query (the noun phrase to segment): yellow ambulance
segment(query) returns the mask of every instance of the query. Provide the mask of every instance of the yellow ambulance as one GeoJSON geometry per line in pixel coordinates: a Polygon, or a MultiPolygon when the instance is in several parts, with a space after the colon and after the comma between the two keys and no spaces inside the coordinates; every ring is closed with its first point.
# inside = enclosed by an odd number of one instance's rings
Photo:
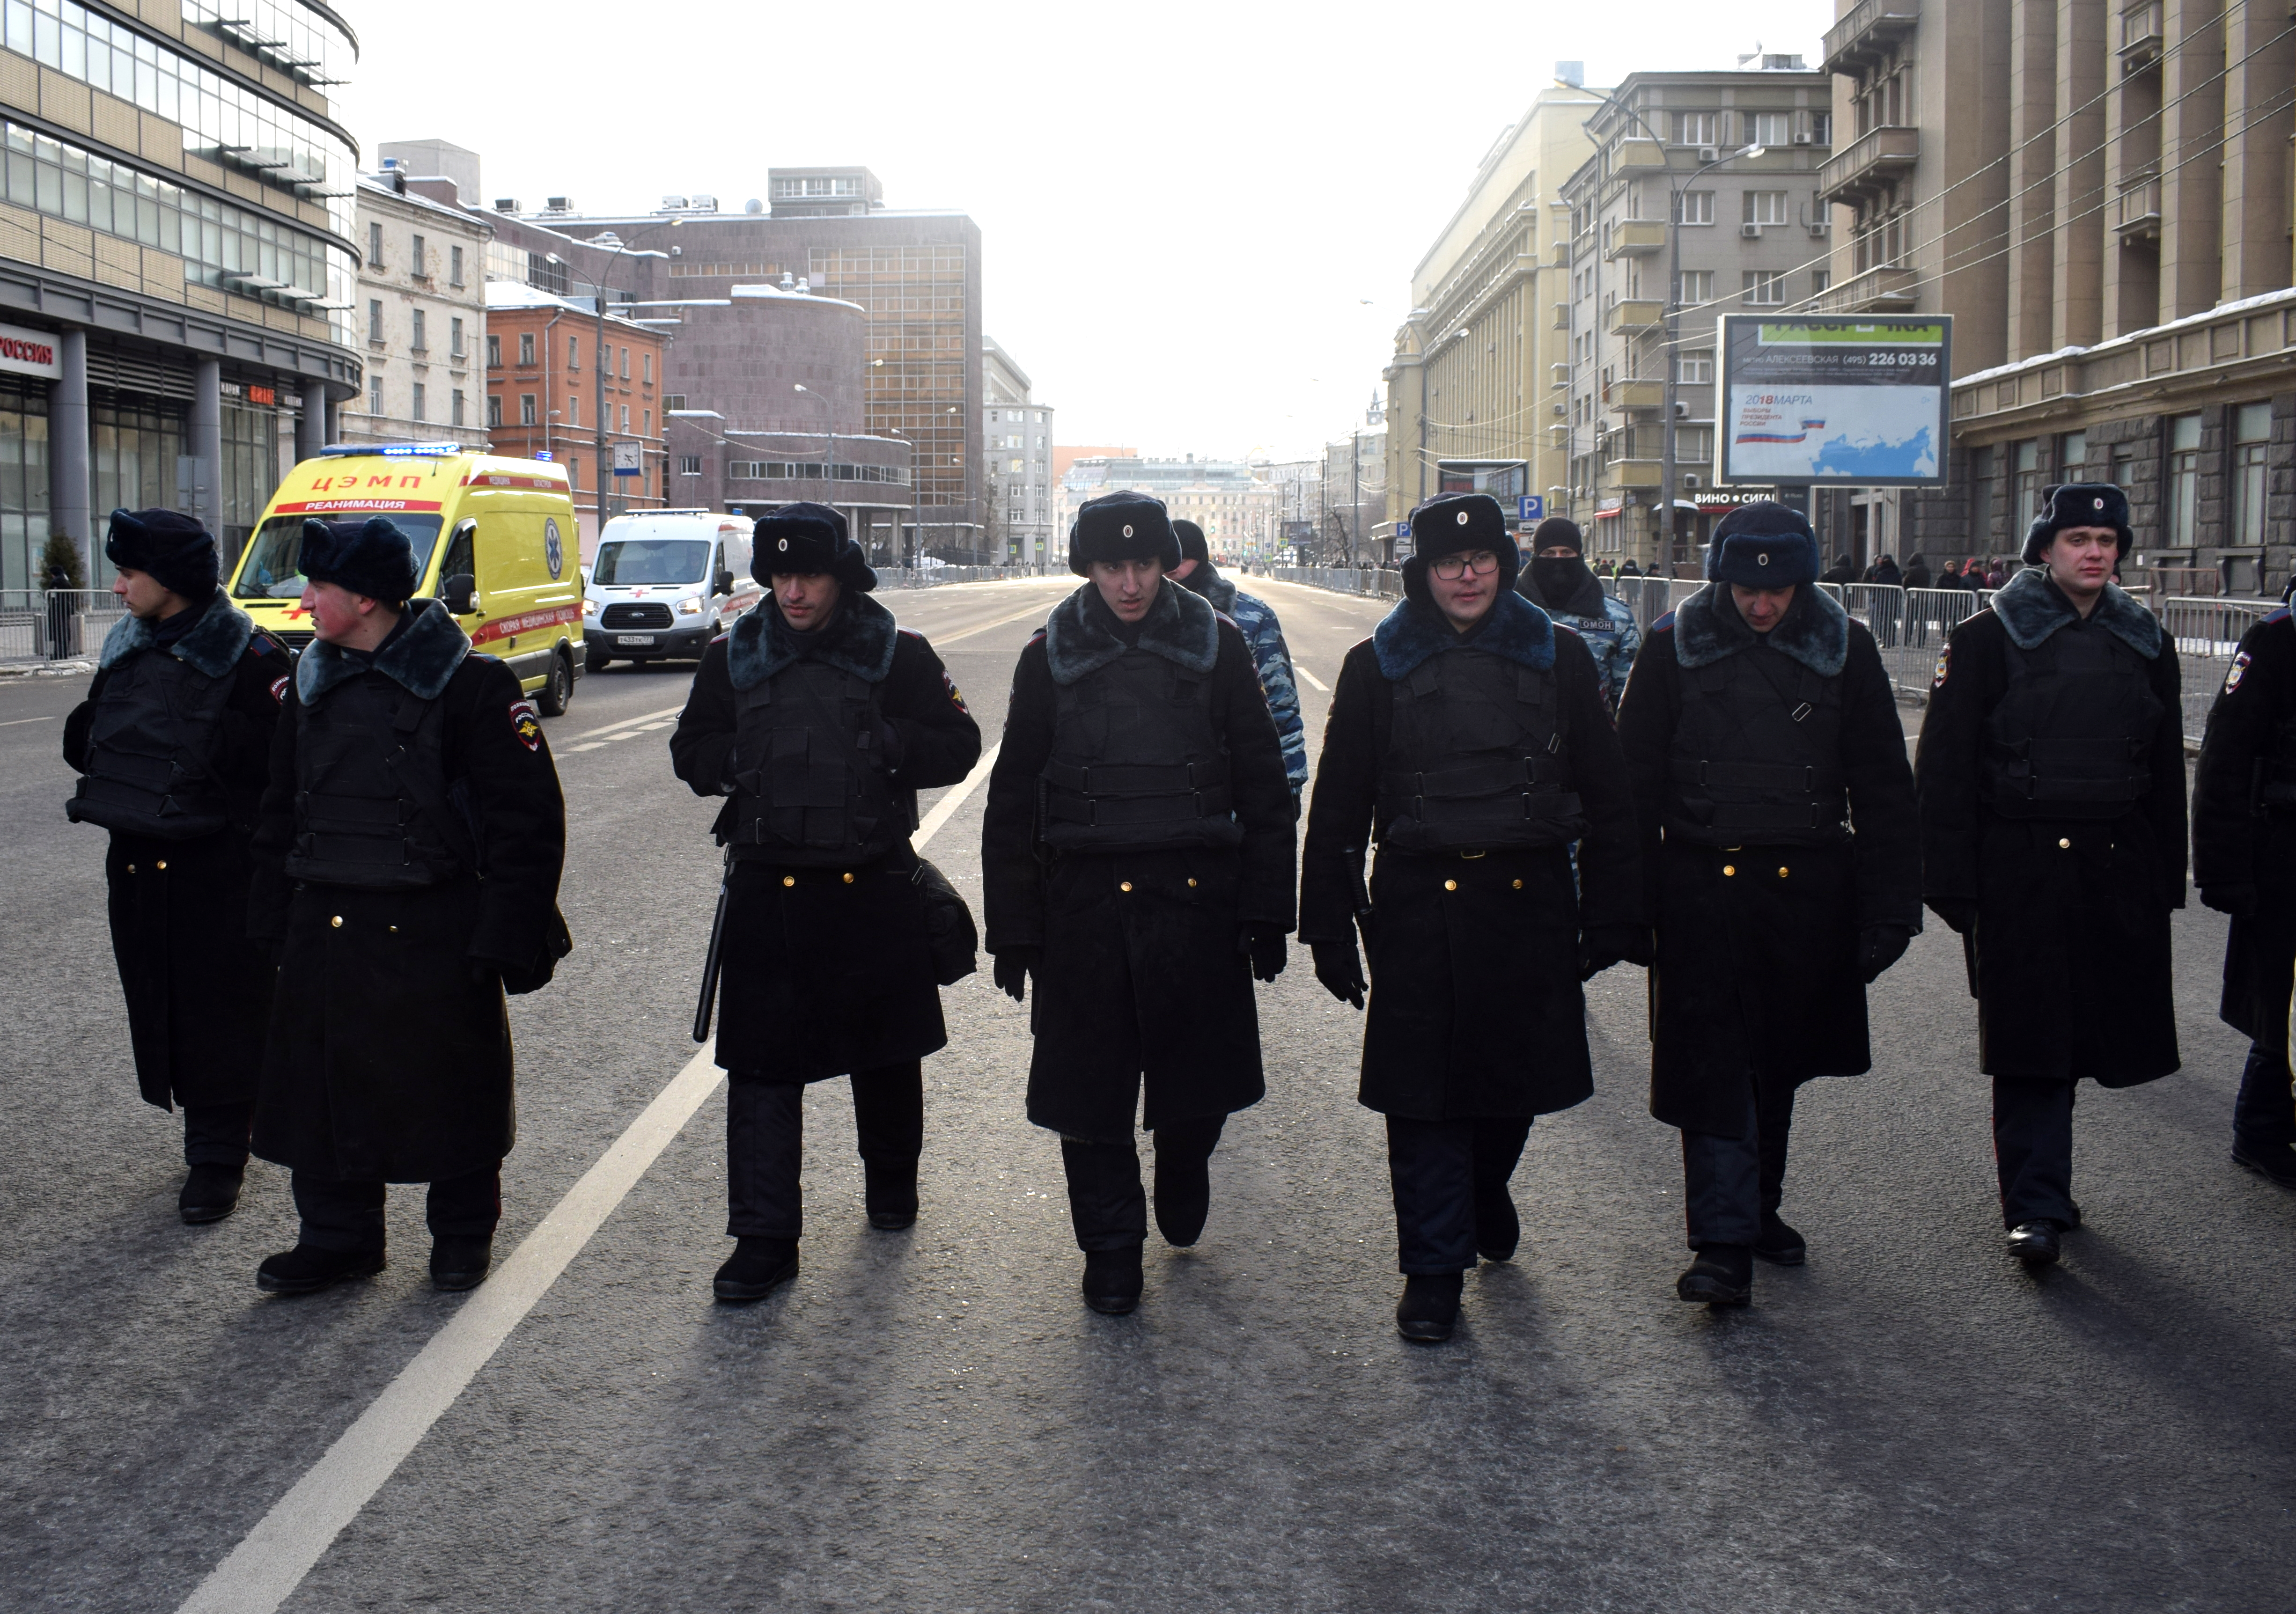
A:
{"type": "Polygon", "coordinates": [[[556,463],[484,455],[451,443],[332,447],[293,468],[278,487],[229,578],[230,597],[256,621],[299,649],[313,636],[299,602],[305,583],[297,565],[303,522],[311,517],[338,521],[386,516],[408,535],[415,555],[418,594],[439,598],[454,615],[477,649],[504,660],[547,717],[563,713],[583,669],[583,607],[578,533],[566,470],[556,463]]]}

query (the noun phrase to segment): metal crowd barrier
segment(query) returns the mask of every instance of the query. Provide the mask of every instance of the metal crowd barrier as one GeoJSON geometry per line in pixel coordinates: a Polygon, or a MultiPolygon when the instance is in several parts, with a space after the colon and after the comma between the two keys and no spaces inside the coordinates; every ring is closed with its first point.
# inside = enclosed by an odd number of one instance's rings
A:
{"type": "Polygon", "coordinates": [[[2208,713],[2226,676],[2242,635],[2256,622],[2279,608],[2276,602],[2202,597],[2174,596],[2145,602],[2152,607],[2176,646],[2181,678],[2183,731],[2187,741],[2196,744],[2204,733],[2208,713]]]}
{"type": "Polygon", "coordinates": [[[1391,599],[1402,599],[1404,592],[1400,572],[1381,569],[1269,567],[1262,574],[1282,580],[1360,597],[1391,599]]]}
{"type": "Polygon", "coordinates": [[[876,570],[880,586],[896,588],[917,588],[964,583],[1024,578],[1050,575],[1046,568],[1020,565],[1000,566],[967,566],[946,565],[935,568],[884,567],[876,570]]]}
{"type": "Polygon", "coordinates": [[[126,612],[117,597],[107,590],[0,589],[0,661],[53,660],[94,658],[110,629],[126,612]]]}

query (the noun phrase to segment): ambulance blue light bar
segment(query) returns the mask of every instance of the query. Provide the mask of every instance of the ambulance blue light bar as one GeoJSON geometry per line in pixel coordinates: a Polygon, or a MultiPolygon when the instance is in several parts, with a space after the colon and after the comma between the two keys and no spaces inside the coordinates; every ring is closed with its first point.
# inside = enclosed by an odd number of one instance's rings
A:
{"type": "Polygon", "coordinates": [[[472,451],[462,445],[449,442],[373,445],[330,445],[321,448],[319,457],[348,457],[432,458],[451,457],[472,451]]]}

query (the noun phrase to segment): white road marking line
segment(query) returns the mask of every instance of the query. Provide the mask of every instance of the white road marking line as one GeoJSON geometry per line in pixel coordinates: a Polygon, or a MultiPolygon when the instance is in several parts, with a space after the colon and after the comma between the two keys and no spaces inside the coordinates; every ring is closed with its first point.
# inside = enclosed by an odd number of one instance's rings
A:
{"type": "Polygon", "coordinates": [[[1037,615],[1049,614],[1051,604],[1033,604],[1023,610],[968,629],[942,637],[927,636],[936,648],[1037,615]]]}
{"type": "MultiPolygon", "coordinates": [[[[714,1061],[714,1042],[698,1052],[395,1379],[179,1607],[178,1614],[273,1614],[481,1370],[722,1081],[714,1061]]],[[[920,851],[987,778],[1000,747],[992,747],[927,815],[912,842],[920,851]]]]}
{"type": "Polygon", "coordinates": [[[571,737],[576,740],[587,740],[666,717],[674,717],[685,709],[682,703],[655,712],[645,714],[583,733],[571,737]]]}
{"type": "Polygon", "coordinates": [[[53,720],[53,716],[46,716],[0,722],[0,727],[12,726],[26,724],[53,720]]]}
{"type": "Polygon", "coordinates": [[[602,741],[558,748],[556,754],[564,755],[605,749],[607,742],[602,741]]]}
{"type": "Polygon", "coordinates": [[[1313,674],[1294,662],[1294,670],[1298,676],[1319,692],[1329,693],[1331,688],[1313,674]]]}

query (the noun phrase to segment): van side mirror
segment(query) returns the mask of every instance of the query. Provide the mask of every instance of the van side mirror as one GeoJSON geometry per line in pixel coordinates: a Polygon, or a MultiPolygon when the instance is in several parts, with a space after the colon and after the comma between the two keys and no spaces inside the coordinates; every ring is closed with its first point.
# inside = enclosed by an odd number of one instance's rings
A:
{"type": "Polygon", "coordinates": [[[449,612],[457,616],[468,614],[476,608],[474,575],[468,573],[457,573],[442,579],[440,586],[440,601],[449,612]]]}
{"type": "Polygon", "coordinates": [[[734,574],[730,569],[720,569],[715,575],[713,581],[713,592],[719,594],[730,594],[734,590],[735,580],[734,574]]]}

